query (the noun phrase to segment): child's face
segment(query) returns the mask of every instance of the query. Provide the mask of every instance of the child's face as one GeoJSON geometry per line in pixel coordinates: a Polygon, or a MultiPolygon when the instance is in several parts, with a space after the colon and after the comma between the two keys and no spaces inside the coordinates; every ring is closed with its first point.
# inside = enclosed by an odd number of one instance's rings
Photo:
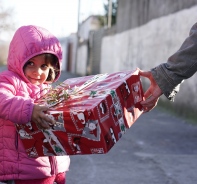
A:
{"type": "Polygon", "coordinates": [[[32,58],[28,61],[27,62],[26,67],[24,69],[24,73],[27,78],[32,84],[37,85],[43,84],[46,80],[48,76],[49,72],[50,66],[48,66],[45,62],[45,56],[43,55],[39,55],[32,58]]]}

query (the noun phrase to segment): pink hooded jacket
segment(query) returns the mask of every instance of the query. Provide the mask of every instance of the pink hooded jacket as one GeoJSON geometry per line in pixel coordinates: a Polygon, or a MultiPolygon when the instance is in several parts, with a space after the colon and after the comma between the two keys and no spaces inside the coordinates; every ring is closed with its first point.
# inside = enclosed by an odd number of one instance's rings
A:
{"type": "MultiPolygon", "coordinates": [[[[8,70],[0,74],[0,180],[25,179],[36,179],[48,177],[58,173],[67,171],[70,163],[70,159],[69,156],[61,156],[29,158],[26,153],[15,127],[15,123],[24,124],[30,122],[33,108],[33,102],[40,97],[40,92],[49,85],[47,84],[43,84],[39,86],[36,86],[30,83],[26,78],[23,72],[23,66],[29,59],[39,54],[46,53],[51,53],[57,56],[61,67],[62,51],[59,41],[53,35],[43,28],[30,25],[21,27],[17,30],[10,44],[8,58],[8,70]]],[[[58,73],[55,80],[59,78],[60,73],[58,73]]]]}

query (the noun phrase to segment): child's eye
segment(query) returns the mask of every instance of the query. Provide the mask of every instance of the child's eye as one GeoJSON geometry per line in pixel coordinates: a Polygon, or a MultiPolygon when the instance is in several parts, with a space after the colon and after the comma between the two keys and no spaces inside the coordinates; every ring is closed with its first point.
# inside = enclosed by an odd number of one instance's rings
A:
{"type": "Polygon", "coordinates": [[[48,69],[48,65],[44,64],[40,67],[43,69],[48,69]]]}
{"type": "Polygon", "coordinates": [[[28,61],[27,64],[29,66],[34,66],[34,63],[32,61],[28,61]]]}

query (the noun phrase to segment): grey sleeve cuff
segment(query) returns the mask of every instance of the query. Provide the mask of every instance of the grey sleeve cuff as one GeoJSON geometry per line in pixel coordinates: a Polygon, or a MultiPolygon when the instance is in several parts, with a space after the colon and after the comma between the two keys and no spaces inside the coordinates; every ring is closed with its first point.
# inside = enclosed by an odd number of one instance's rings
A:
{"type": "Polygon", "coordinates": [[[166,70],[162,67],[165,67],[165,64],[162,64],[152,69],[151,72],[155,80],[165,96],[171,101],[174,101],[175,97],[175,95],[179,92],[180,86],[180,84],[178,84],[174,83],[174,82],[165,71],[166,70]]]}

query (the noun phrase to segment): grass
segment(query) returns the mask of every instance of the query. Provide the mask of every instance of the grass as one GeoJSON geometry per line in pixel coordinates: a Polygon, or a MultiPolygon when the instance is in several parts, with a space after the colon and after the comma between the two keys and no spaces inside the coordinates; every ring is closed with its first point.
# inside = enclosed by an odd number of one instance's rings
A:
{"type": "Polygon", "coordinates": [[[158,107],[167,112],[175,116],[183,118],[188,121],[188,122],[192,124],[197,125],[197,114],[195,110],[195,108],[190,107],[188,103],[188,105],[176,104],[172,102],[161,100],[163,99],[160,99],[158,105],[158,107]]]}

